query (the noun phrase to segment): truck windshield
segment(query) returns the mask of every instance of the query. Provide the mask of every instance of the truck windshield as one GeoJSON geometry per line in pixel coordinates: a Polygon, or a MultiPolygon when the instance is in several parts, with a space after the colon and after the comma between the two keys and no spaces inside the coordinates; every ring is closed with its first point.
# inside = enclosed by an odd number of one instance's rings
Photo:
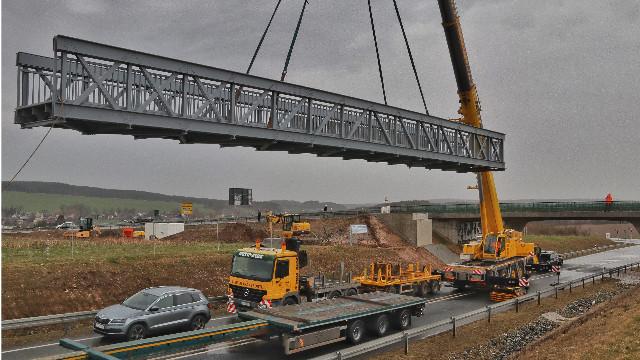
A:
{"type": "Polygon", "coordinates": [[[233,257],[232,271],[231,272],[233,276],[262,281],[268,281],[272,279],[273,267],[274,263],[273,258],[263,256],[259,254],[247,253],[240,252],[233,257]]]}

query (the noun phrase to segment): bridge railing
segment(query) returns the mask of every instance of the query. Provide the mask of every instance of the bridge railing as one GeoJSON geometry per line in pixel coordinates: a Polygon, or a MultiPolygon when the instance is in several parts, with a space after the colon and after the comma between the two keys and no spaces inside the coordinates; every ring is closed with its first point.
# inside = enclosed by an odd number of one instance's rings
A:
{"type": "Polygon", "coordinates": [[[195,120],[350,140],[483,161],[483,165],[498,170],[504,169],[504,135],[457,122],[347,96],[230,71],[57,35],[54,40],[55,59],[22,53],[18,53],[18,109],[51,102],[55,113],[64,114],[64,108],[81,107],[195,120]]]}
{"type": "MultiPolygon", "coordinates": [[[[552,212],[575,211],[640,211],[640,201],[616,201],[609,203],[602,201],[596,201],[584,202],[577,201],[573,202],[532,202],[528,203],[510,202],[500,203],[500,208],[502,212],[552,212]]],[[[439,213],[479,213],[479,205],[476,203],[460,203],[458,204],[433,204],[411,205],[391,205],[391,212],[416,212],[439,213]]]]}

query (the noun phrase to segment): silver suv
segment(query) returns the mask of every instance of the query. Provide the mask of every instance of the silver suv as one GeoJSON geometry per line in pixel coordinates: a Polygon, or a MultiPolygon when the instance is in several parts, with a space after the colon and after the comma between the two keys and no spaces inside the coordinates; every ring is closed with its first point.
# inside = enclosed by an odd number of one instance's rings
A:
{"type": "Polygon", "coordinates": [[[211,318],[208,301],[201,291],[189,288],[170,286],[147,288],[130,297],[120,304],[110,306],[98,312],[94,322],[94,331],[100,334],[111,336],[123,336],[130,340],[136,340],[141,339],[151,333],[165,332],[179,330],[195,330],[202,329],[211,318]]]}

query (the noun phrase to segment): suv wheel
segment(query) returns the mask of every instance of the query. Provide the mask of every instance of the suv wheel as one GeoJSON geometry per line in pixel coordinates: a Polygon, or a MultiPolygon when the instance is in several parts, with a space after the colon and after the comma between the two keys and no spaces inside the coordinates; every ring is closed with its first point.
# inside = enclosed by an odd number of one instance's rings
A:
{"type": "Polygon", "coordinates": [[[138,340],[143,339],[146,335],[146,328],[143,324],[139,323],[138,323],[131,325],[127,332],[127,339],[130,340],[138,340]]]}
{"type": "Polygon", "coordinates": [[[190,328],[192,330],[197,330],[204,329],[206,325],[207,321],[205,317],[203,315],[197,314],[199,315],[195,315],[191,321],[190,328]]]}

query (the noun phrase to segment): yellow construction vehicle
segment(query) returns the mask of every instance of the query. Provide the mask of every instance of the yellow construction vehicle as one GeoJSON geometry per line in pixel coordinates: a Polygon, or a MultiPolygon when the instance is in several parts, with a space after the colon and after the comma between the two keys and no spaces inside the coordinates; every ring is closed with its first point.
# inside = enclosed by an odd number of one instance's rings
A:
{"type": "Polygon", "coordinates": [[[363,293],[377,291],[382,291],[403,294],[416,295],[424,298],[428,294],[432,294],[437,293],[440,289],[440,284],[441,276],[433,272],[430,265],[426,265],[421,268],[419,263],[410,263],[404,268],[399,264],[373,262],[369,265],[369,269],[365,268],[362,275],[352,279],[362,284],[359,290],[363,293]]]}
{"type": "Polygon", "coordinates": [[[273,224],[281,223],[282,225],[281,237],[285,239],[291,238],[295,236],[305,235],[310,233],[310,223],[305,221],[303,222],[301,219],[301,215],[297,214],[275,214],[275,215],[270,212],[268,212],[266,216],[267,221],[269,225],[270,236],[273,236],[273,224]]]}
{"type": "MultiPolygon", "coordinates": [[[[482,237],[480,241],[472,242],[464,246],[461,256],[462,263],[448,265],[443,272],[443,279],[461,289],[470,286],[486,288],[490,290],[491,300],[500,301],[524,294],[528,288],[529,265],[537,263],[540,250],[532,243],[527,243],[523,241],[521,232],[504,228],[492,171],[477,172],[477,182],[482,230],[482,237]]],[[[481,109],[476,87],[472,78],[460,23],[454,0],[438,0],[443,25],[456,80],[460,104],[458,113],[462,116],[456,121],[482,129],[481,109]]],[[[480,152],[480,144],[474,144],[473,152],[480,152]]]]}
{"type": "Polygon", "coordinates": [[[63,232],[63,237],[68,238],[87,238],[99,235],[102,233],[99,227],[93,225],[93,218],[80,218],[79,223],[79,230],[73,230],[63,232]]]}
{"type": "Polygon", "coordinates": [[[281,248],[267,248],[262,246],[260,240],[256,241],[255,247],[239,249],[233,256],[231,274],[229,280],[228,294],[238,310],[270,306],[289,305],[316,301],[327,298],[332,298],[344,295],[356,295],[359,283],[351,281],[350,276],[345,279],[329,280],[324,276],[300,276],[300,269],[307,265],[308,260],[306,251],[300,250],[301,241],[296,238],[288,238],[283,240],[281,248]]]}

